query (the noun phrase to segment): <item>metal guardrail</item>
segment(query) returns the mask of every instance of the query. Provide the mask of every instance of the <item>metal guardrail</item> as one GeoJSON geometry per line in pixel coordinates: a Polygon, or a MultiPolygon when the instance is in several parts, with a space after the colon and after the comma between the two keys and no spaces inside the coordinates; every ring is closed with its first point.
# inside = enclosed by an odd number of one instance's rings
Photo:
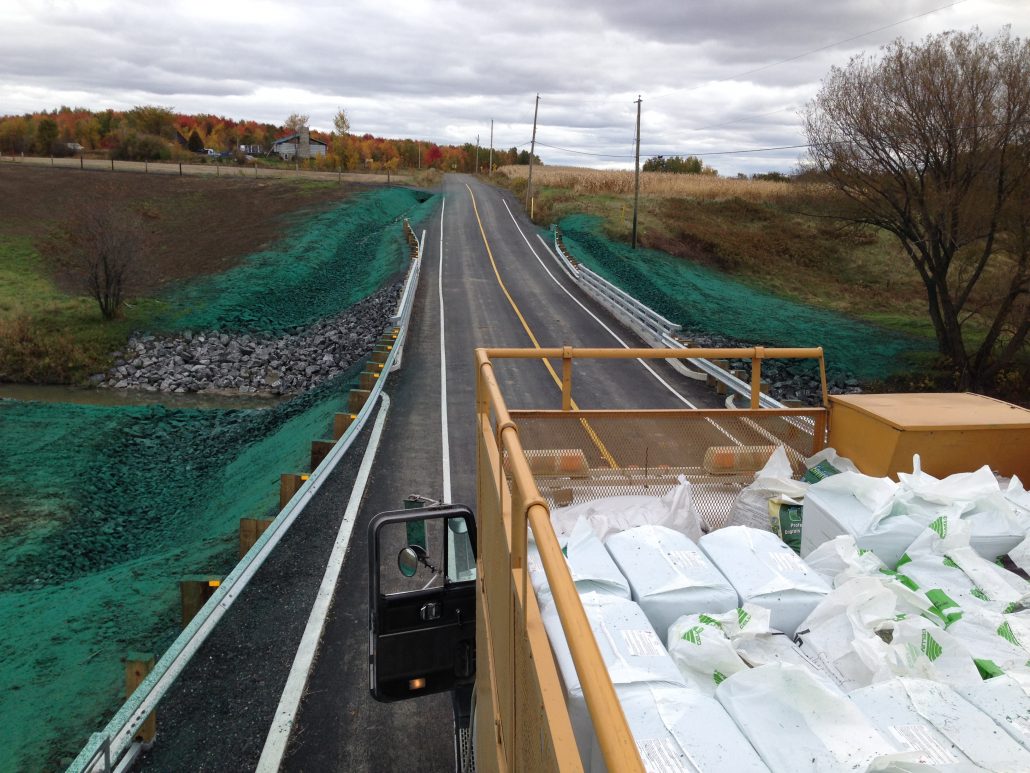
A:
{"type": "MultiPolygon", "coordinates": [[[[208,601],[162,656],[150,673],[122,706],[104,729],[93,735],[67,769],[67,773],[93,773],[125,770],[141,751],[141,745],[133,739],[144,721],[157,706],[181,672],[240,594],[347,452],[372,415],[389,373],[398,367],[412,309],[420,271],[423,246],[421,242],[411,265],[396,313],[390,319],[400,330],[383,368],[383,377],[377,379],[366,402],[340,439],[241,561],[237,564],[208,601]]],[[[405,229],[415,235],[405,220],[405,229]]]]}
{"type": "MultiPolygon", "coordinates": [[[[558,240],[558,230],[553,227],[555,251],[563,268],[582,289],[639,335],[654,348],[687,349],[686,345],[675,336],[681,328],[610,282],[584,266],[575,264],[562,248],[558,240]]],[[[751,399],[751,385],[707,359],[686,358],[687,362],[707,376],[711,376],[725,385],[730,392],[751,399]]],[[[758,400],[762,408],[786,409],[784,404],[767,395],[761,394],[758,400]]],[[[697,374],[686,372],[683,374],[696,378],[697,374]]]]}

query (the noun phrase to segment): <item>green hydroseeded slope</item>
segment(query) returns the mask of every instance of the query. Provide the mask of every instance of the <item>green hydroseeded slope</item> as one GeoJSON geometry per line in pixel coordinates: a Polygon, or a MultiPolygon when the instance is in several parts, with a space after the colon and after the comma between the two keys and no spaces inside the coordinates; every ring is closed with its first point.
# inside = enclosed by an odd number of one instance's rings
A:
{"type": "Polygon", "coordinates": [[[793,302],[764,292],[681,258],[651,249],[634,249],[603,236],[601,218],[576,214],[562,219],[559,224],[566,248],[573,257],[686,330],[729,337],[750,345],[824,348],[829,372],[848,373],[865,379],[880,378],[905,367],[905,357],[913,352],[932,349],[932,342],[908,337],[843,315],[793,302]]]}

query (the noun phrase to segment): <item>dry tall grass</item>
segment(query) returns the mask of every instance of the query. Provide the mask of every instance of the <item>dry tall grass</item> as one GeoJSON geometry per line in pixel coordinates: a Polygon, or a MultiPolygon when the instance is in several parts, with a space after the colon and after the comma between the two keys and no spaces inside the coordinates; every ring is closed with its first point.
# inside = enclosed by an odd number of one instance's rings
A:
{"type": "MultiPolygon", "coordinates": [[[[800,184],[792,183],[717,177],[709,175],[679,174],[656,172],[641,172],[641,194],[649,197],[715,199],[737,198],[752,202],[781,200],[798,195],[800,184]]],[[[632,194],[634,190],[634,173],[630,171],[597,170],[585,168],[540,166],[534,168],[534,186],[563,188],[582,195],[619,195],[632,194]]],[[[526,179],[529,166],[522,165],[501,166],[497,171],[512,179],[526,179]]]]}

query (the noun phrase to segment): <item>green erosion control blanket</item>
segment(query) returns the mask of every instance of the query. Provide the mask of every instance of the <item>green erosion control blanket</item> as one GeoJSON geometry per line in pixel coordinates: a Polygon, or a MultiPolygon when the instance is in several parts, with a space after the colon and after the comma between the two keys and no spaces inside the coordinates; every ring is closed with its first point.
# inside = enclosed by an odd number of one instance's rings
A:
{"type": "Polygon", "coordinates": [[[306,469],[311,439],[325,435],[333,413],[342,409],[354,370],[290,401],[266,410],[169,410],[159,406],[119,408],[0,400],[0,435],[3,439],[0,469],[0,630],[4,631],[0,660],[1,772],[62,769],[95,730],[103,726],[124,698],[122,658],[129,649],[161,654],[179,632],[178,581],[183,574],[225,574],[237,560],[238,518],[270,514],[277,509],[280,473],[306,469]]]}
{"type": "Polygon", "coordinates": [[[903,356],[908,352],[933,348],[932,342],[911,338],[839,314],[796,303],[753,288],[717,272],[657,250],[633,249],[602,236],[601,218],[580,215],[563,218],[559,224],[566,247],[574,257],[645,304],[690,331],[725,336],[748,344],[796,347],[824,346],[828,370],[850,373],[863,378],[881,378],[904,367],[903,356]]]}
{"type": "Polygon", "coordinates": [[[299,215],[286,237],[268,250],[251,254],[239,265],[223,273],[178,284],[165,295],[170,310],[157,325],[164,330],[215,330],[257,332],[275,334],[336,314],[376,291],[407,266],[408,256],[404,246],[403,217],[414,223],[424,217],[436,201],[426,193],[399,188],[389,188],[359,195],[322,212],[299,215]]]}

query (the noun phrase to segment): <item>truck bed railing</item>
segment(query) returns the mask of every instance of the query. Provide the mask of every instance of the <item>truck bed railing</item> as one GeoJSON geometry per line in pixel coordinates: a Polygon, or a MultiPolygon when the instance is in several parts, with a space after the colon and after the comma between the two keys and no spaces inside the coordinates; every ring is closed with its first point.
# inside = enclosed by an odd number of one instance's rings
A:
{"type": "Polygon", "coordinates": [[[477,766],[483,770],[548,770],[577,771],[582,769],[551,647],[543,628],[537,598],[528,583],[527,544],[531,529],[606,765],[610,771],[643,771],[642,763],[550,521],[551,507],[617,493],[664,493],[682,475],[693,484],[697,509],[710,527],[717,527],[719,515],[777,445],[784,445],[795,466],[824,445],[827,408],[761,409],[757,392],[763,358],[816,358],[823,374],[822,349],[480,349],[476,351],[478,488],[477,497],[479,587],[476,720],[478,737],[477,766]],[[664,359],[683,357],[752,359],[752,408],[704,410],[578,410],[573,397],[573,363],[578,359],[664,359]],[[551,410],[508,410],[495,369],[495,360],[554,360],[548,368],[562,394],[559,408],[551,410]],[[814,435],[799,428],[802,419],[814,426],[814,435]]]}

